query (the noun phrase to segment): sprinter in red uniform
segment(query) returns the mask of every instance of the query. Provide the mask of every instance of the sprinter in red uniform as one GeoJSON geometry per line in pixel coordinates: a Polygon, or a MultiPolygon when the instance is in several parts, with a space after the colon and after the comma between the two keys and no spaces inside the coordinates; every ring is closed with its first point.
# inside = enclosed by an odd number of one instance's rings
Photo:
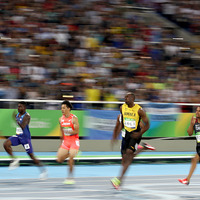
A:
{"type": "Polygon", "coordinates": [[[75,182],[73,178],[73,177],[74,158],[77,154],[79,149],[80,144],[79,141],[79,124],[78,119],[75,115],[71,113],[72,106],[70,102],[68,101],[64,101],[61,106],[61,110],[63,115],[59,119],[60,126],[61,130],[61,145],[57,153],[57,162],[61,163],[67,158],[69,158],[68,162],[69,166],[69,171],[68,178],[62,183],[67,184],[74,184],[75,182]]]}

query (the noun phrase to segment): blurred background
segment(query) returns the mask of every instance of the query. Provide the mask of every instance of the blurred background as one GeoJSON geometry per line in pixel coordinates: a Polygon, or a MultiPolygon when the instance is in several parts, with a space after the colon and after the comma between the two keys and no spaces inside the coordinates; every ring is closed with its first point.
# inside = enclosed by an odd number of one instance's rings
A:
{"type": "MultiPolygon", "coordinates": [[[[134,198],[142,199],[142,195],[146,195],[143,199],[200,199],[194,196],[199,194],[199,177],[189,190],[183,191],[182,187],[177,187],[175,181],[189,171],[189,163],[194,154],[196,145],[195,136],[188,137],[187,131],[191,118],[195,114],[196,106],[200,104],[200,0],[194,0],[0,0],[0,146],[1,174],[0,179],[4,179],[0,192],[3,199],[7,199],[14,195],[13,199],[38,199],[45,199],[59,199],[72,195],[78,195],[78,199],[85,199],[98,197],[106,199],[126,199],[134,198]],[[80,181],[78,187],[67,189],[50,179],[49,185],[36,181],[24,180],[29,177],[34,178],[36,173],[30,168],[19,167],[22,171],[9,172],[7,168],[10,158],[3,148],[3,142],[10,136],[15,134],[16,124],[12,118],[12,114],[17,108],[18,101],[22,99],[28,102],[27,109],[31,116],[30,128],[32,137],[32,143],[37,157],[47,165],[55,165],[56,153],[60,145],[60,129],[58,120],[61,116],[60,105],[64,99],[68,99],[73,105],[72,113],[78,116],[80,127],[80,151],[76,159],[77,169],[76,176],[85,178],[80,181]],[[116,176],[119,170],[115,164],[121,163],[120,146],[121,142],[120,138],[115,146],[111,147],[111,140],[117,117],[119,113],[119,106],[124,102],[124,97],[127,92],[134,92],[136,97],[135,101],[146,109],[150,122],[150,129],[145,133],[142,141],[150,144],[157,149],[153,152],[144,152],[137,157],[134,167],[130,170],[133,183],[129,182],[129,187],[117,195],[106,184],[107,180],[101,179],[100,183],[95,177],[90,184],[88,177],[93,176],[116,176]],[[12,187],[13,193],[7,192],[12,187]],[[184,162],[183,167],[178,163],[184,162]],[[147,181],[150,174],[152,179],[147,181]],[[29,191],[30,198],[26,198],[29,191]],[[54,198],[58,194],[63,196],[54,198]],[[172,163],[171,167],[166,163],[172,163]],[[140,176],[139,180],[134,176],[140,176]],[[105,164],[105,168],[100,168],[105,164]]],[[[33,165],[21,145],[13,148],[22,165],[33,165]]],[[[56,168],[48,166],[49,178],[65,177],[66,166],[56,168]]]]}
{"type": "MultiPolygon", "coordinates": [[[[12,99],[23,99],[32,101],[28,108],[33,108],[54,110],[59,109],[61,100],[66,99],[73,101],[95,101],[124,102],[124,95],[128,92],[134,92],[136,96],[136,101],[142,104],[149,103],[179,103],[179,113],[190,113],[195,111],[194,105],[199,104],[200,84],[200,68],[199,64],[200,58],[200,2],[196,0],[185,0],[181,1],[167,0],[48,0],[20,0],[16,1],[0,0],[0,108],[16,108],[16,103],[12,99]],[[35,100],[42,100],[38,105],[35,100]]],[[[118,110],[120,103],[75,103],[73,109],[82,110],[89,108],[112,110],[118,110]]],[[[179,134],[172,134],[172,136],[185,136],[186,132],[179,134]]],[[[168,118],[169,121],[177,121],[177,119],[168,118]]],[[[173,109],[173,114],[177,113],[173,109]]]]}
{"type": "Polygon", "coordinates": [[[195,103],[199,102],[200,81],[199,60],[200,47],[199,43],[200,17],[200,2],[195,0],[176,1],[170,0],[87,0],[20,0],[16,1],[0,0],[0,99],[49,99],[56,100],[63,99],[63,95],[70,95],[72,100],[101,101],[123,101],[124,96],[127,91],[132,91],[136,93],[136,101],[167,102],[186,102],[195,103]]]}

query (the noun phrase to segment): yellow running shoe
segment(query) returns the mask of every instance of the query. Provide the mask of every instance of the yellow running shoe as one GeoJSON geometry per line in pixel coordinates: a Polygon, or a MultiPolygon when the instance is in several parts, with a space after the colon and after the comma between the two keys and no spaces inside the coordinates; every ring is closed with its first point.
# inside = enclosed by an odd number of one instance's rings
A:
{"type": "Polygon", "coordinates": [[[75,184],[75,181],[72,179],[65,179],[63,183],[64,184],[71,185],[75,184]]]}
{"type": "Polygon", "coordinates": [[[116,188],[115,189],[119,190],[119,187],[121,182],[118,178],[114,177],[116,178],[111,179],[111,181],[112,185],[116,188]]]}

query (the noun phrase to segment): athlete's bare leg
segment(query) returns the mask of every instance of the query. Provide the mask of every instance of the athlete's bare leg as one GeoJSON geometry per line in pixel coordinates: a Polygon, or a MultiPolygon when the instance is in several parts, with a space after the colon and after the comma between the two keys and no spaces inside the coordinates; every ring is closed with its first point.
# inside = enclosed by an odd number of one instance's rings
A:
{"type": "Polygon", "coordinates": [[[13,155],[13,151],[11,146],[12,144],[10,140],[8,138],[4,143],[3,145],[6,152],[14,159],[16,157],[13,155]]]}
{"type": "Polygon", "coordinates": [[[48,177],[47,172],[47,171],[41,161],[36,158],[33,153],[28,153],[29,157],[33,160],[34,164],[38,166],[41,174],[40,175],[40,179],[43,180],[47,179],[47,175],[48,177]]]}
{"type": "Polygon", "coordinates": [[[131,164],[134,158],[136,156],[141,152],[147,149],[147,148],[144,147],[140,145],[138,145],[138,147],[136,151],[134,153],[133,151],[128,149],[128,156],[127,153],[127,149],[122,155],[122,163],[121,163],[123,167],[121,176],[120,176],[119,180],[121,181],[125,173],[129,166],[131,164]],[[128,162],[127,161],[128,159],[130,161],[128,162]],[[129,163],[131,163],[129,164],[127,163],[129,163]]]}
{"type": "Polygon", "coordinates": [[[57,154],[57,160],[55,160],[59,163],[61,163],[65,161],[65,159],[69,157],[69,150],[61,148],[59,148],[57,154]]]}
{"type": "Polygon", "coordinates": [[[72,177],[73,177],[73,173],[74,163],[74,157],[77,155],[78,151],[79,150],[74,149],[70,149],[69,154],[69,162],[68,160],[69,168],[69,176],[68,174],[69,178],[72,177]]]}
{"type": "Polygon", "coordinates": [[[11,148],[12,143],[10,139],[7,139],[4,143],[3,145],[5,150],[10,156],[12,159],[12,160],[9,165],[9,169],[12,170],[18,167],[19,167],[19,159],[16,158],[13,153],[12,146],[11,148]]]}
{"type": "Polygon", "coordinates": [[[28,153],[29,157],[33,160],[34,164],[38,165],[36,166],[42,167],[43,166],[41,162],[35,157],[33,153],[28,153]]]}
{"type": "Polygon", "coordinates": [[[197,162],[199,162],[199,158],[200,159],[198,154],[196,154],[194,158],[192,158],[191,162],[191,166],[188,176],[185,178],[189,181],[187,182],[190,182],[191,177],[193,173],[196,168],[197,162]]]}
{"type": "Polygon", "coordinates": [[[123,161],[122,168],[121,177],[120,175],[119,179],[121,182],[123,178],[125,173],[126,173],[127,170],[131,163],[132,163],[133,159],[135,156],[134,152],[130,149],[127,149],[124,155],[123,156],[123,161]]]}
{"type": "Polygon", "coordinates": [[[61,163],[64,162],[65,159],[69,157],[68,163],[69,165],[69,171],[68,176],[69,178],[73,177],[73,173],[74,161],[74,157],[77,155],[78,151],[79,150],[73,149],[68,150],[61,148],[59,148],[57,155],[57,162],[61,163]]]}

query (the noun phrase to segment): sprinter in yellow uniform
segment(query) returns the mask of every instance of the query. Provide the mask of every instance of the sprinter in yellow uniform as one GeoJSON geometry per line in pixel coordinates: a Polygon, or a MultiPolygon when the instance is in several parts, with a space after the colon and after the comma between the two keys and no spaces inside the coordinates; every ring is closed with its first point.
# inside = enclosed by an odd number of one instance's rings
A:
{"type": "Polygon", "coordinates": [[[119,178],[115,178],[111,179],[111,181],[113,185],[116,189],[118,189],[122,182],[125,173],[132,162],[134,157],[140,152],[144,149],[155,150],[155,148],[148,144],[144,143],[142,145],[143,148],[139,149],[139,152],[137,149],[139,143],[140,143],[142,136],[149,128],[149,120],[145,112],[140,105],[134,103],[135,97],[136,96],[132,93],[127,93],[125,97],[125,104],[124,104],[120,107],[120,111],[122,115],[122,121],[121,126],[119,126],[118,130],[115,130],[113,134],[113,140],[117,139],[118,136],[122,128],[126,129],[125,130],[125,135],[123,151],[123,162],[121,174],[119,178]],[[140,124],[141,120],[143,125],[141,127],[140,124]]]}

